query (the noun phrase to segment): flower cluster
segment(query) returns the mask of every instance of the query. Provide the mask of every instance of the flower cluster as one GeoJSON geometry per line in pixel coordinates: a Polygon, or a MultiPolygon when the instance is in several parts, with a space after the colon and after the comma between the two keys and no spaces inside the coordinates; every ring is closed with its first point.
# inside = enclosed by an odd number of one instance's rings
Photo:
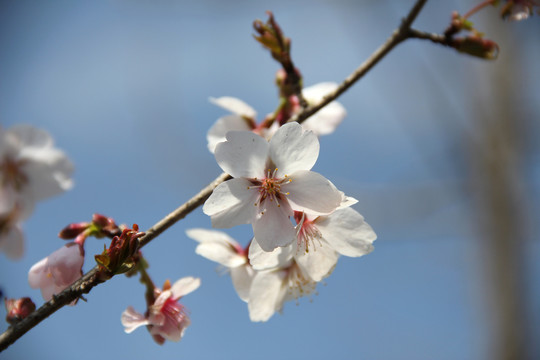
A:
{"type": "Polygon", "coordinates": [[[287,123],[279,128],[269,141],[253,132],[245,131],[231,131],[226,134],[226,141],[218,143],[215,148],[215,156],[219,166],[234,178],[219,185],[203,206],[203,211],[210,216],[214,227],[226,228],[245,223],[252,224],[254,236],[248,247],[244,248],[222,232],[199,229],[188,230],[187,235],[199,242],[196,252],[230,269],[232,280],[240,298],[248,303],[249,314],[252,321],[266,321],[277,311],[282,309],[284,302],[313,293],[317,283],[331,274],[340,255],[358,257],[373,251],[372,243],[377,237],[361,215],[350,207],[356,200],[346,196],[323,176],[311,170],[317,159],[319,151],[318,137],[311,131],[306,131],[297,123],[287,123]]]}
{"type": "Polygon", "coordinates": [[[4,251],[8,257],[15,259],[21,257],[24,251],[21,223],[30,216],[37,202],[60,193],[72,187],[71,175],[73,171],[73,165],[62,151],[54,147],[53,141],[47,132],[30,126],[19,125],[6,130],[0,127],[0,250],[4,251]]]}

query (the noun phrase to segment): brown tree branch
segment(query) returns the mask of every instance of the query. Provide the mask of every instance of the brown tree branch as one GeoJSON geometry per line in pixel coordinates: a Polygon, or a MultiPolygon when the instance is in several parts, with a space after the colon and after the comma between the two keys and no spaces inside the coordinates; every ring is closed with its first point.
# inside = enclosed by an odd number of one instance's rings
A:
{"type": "MultiPolygon", "coordinates": [[[[58,294],[24,319],[9,328],[0,335],[0,353],[31,329],[62,307],[79,298],[84,294],[89,293],[91,289],[103,281],[97,278],[98,267],[96,266],[69,287],[58,294]]],[[[417,0],[413,7],[398,29],[363,63],[339,86],[337,90],[328,95],[318,104],[306,108],[301,112],[293,117],[290,121],[296,121],[300,123],[334,100],[361,78],[398,44],[411,37],[410,26],[428,0],[417,0]]],[[[145,235],[139,239],[141,248],[147,244],[175,223],[204,203],[218,185],[231,178],[228,174],[222,173],[220,176],[185,203],[147,230],[145,235]]]]}
{"type": "Polygon", "coordinates": [[[414,21],[425,4],[428,0],[417,0],[415,4],[407,16],[403,19],[402,23],[382,45],[352,73],[339,85],[337,89],[327,95],[317,104],[309,106],[302,111],[291,118],[288,122],[296,121],[301,123],[337,98],[361,78],[377,64],[397,45],[414,36],[411,32],[411,26],[414,21]]]}

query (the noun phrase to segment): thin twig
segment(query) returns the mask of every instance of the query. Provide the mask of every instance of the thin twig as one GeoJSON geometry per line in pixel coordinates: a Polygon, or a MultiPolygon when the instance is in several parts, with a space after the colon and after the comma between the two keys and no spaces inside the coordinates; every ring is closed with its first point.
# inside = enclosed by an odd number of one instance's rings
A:
{"type": "MultiPolygon", "coordinates": [[[[77,299],[103,281],[97,278],[98,267],[96,266],[69,287],[58,294],[24,319],[7,329],[0,337],[0,353],[31,329],[59,309],[77,299]]],[[[340,85],[337,90],[329,94],[318,104],[306,108],[300,113],[293,117],[290,121],[296,121],[300,123],[308,118],[339,96],[361,78],[389,52],[397,45],[408,38],[413,37],[411,32],[410,27],[427,0],[418,0],[402,23],[385,42],[340,85]]],[[[146,231],[145,235],[140,238],[140,247],[143,247],[175,223],[204,203],[218,185],[231,178],[228,174],[223,173],[197,194],[189,200],[146,231]]]]}
{"type": "Polygon", "coordinates": [[[360,79],[391,51],[398,44],[411,37],[410,27],[427,1],[428,0],[418,0],[407,16],[402,22],[401,26],[393,32],[391,36],[367,59],[351,74],[339,85],[337,89],[327,95],[317,104],[307,107],[301,112],[292,117],[289,122],[297,121],[301,123],[338,97],[360,79]]]}

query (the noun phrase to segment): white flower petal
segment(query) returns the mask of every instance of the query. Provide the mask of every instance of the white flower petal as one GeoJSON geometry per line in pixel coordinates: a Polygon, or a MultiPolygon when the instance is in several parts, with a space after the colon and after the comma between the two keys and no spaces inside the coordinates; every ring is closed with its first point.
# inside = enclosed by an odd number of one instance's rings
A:
{"type": "Polygon", "coordinates": [[[196,247],[196,253],[229,268],[237,267],[245,264],[247,260],[245,256],[240,255],[238,251],[242,249],[240,245],[226,234],[219,231],[203,229],[190,229],[186,231],[188,236],[201,243],[196,247]]]}
{"type": "Polygon", "coordinates": [[[283,283],[285,276],[285,272],[281,271],[264,271],[257,273],[253,280],[249,297],[248,308],[251,321],[258,322],[263,322],[268,320],[276,311],[280,310],[283,305],[283,301],[286,289],[283,283]]]}
{"type": "Polygon", "coordinates": [[[255,119],[257,114],[255,110],[252,107],[241,100],[233,97],[224,96],[217,98],[210,97],[209,101],[214,104],[237,115],[243,116],[255,119]]]}
{"type": "Polygon", "coordinates": [[[236,178],[244,177],[245,178],[262,178],[265,174],[265,168],[268,155],[269,144],[264,138],[250,131],[229,131],[226,136],[227,141],[219,143],[215,149],[215,157],[218,164],[225,172],[236,178]]]}
{"type": "Polygon", "coordinates": [[[217,144],[226,140],[226,136],[227,132],[232,131],[250,131],[252,130],[245,119],[238,115],[229,115],[224,117],[219,118],[213,126],[208,130],[207,136],[208,148],[211,153],[214,153],[217,144]]]}
{"type": "Polygon", "coordinates": [[[234,251],[229,245],[221,243],[212,243],[208,242],[206,243],[202,243],[197,246],[196,251],[197,254],[222,265],[229,268],[234,268],[245,264],[247,260],[245,257],[240,255],[234,251]]]}
{"type": "Polygon", "coordinates": [[[254,204],[257,201],[258,193],[257,189],[247,190],[251,184],[248,180],[241,179],[231,179],[217,186],[212,193],[203,206],[203,212],[207,215],[211,216],[213,227],[222,228],[228,228],[234,226],[251,222],[257,210],[254,204]]]}
{"type": "Polygon", "coordinates": [[[172,286],[170,290],[174,299],[176,300],[183,296],[187,295],[197,289],[200,285],[200,279],[191,277],[185,277],[176,281],[172,286]]]}
{"type": "Polygon", "coordinates": [[[304,131],[298,123],[294,122],[283,125],[279,128],[270,141],[270,146],[269,155],[274,164],[278,169],[277,176],[282,178],[285,174],[289,175],[299,170],[310,170],[316,162],[319,152],[319,142],[315,134],[309,131],[304,131]]]}
{"type": "Polygon", "coordinates": [[[23,171],[27,176],[29,180],[31,194],[34,201],[39,201],[59,194],[72,188],[73,182],[71,178],[74,168],[72,163],[62,151],[55,149],[47,149],[45,150],[33,148],[25,148],[21,153],[21,158],[28,160],[23,167],[23,171]]]}
{"type": "Polygon", "coordinates": [[[270,252],[264,251],[260,246],[254,237],[249,249],[249,260],[254,269],[258,271],[285,267],[290,263],[296,250],[296,243],[294,242],[288,246],[279,247],[270,252]]]}
{"type": "Polygon", "coordinates": [[[255,275],[255,271],[247,264],[244,266],[240,266],[230,269],[230,273],[233,285],[238,295],[244,302],[248,302],[252,281],[255,275]]]}
{"type": "Polygon", "coordinates": [[[319,230],[322,234],[324,239],[340,254],[351,257],[358,257],[367,254],[373,250],[372,242],[376,240],[376,235],[370,225],[367,224],[361,214],[351,208],[345,208],[335,212],[328,216],[319,218],[316,225],[319,230]]]}
{"type": "Polygon", "coordinates": [[[304,211],[314,215],[328,214],[332,212],[341,205],[342,197],[342,193],[327,179],[323,176],[315,172],[309,171],[298,171],[290,176],[291,182],[281,186],[282,191],[290,193],[287,197],[292,208],[297,211],[304,211]]]}
{"type": "Polygon", "coordinates": [[[144,325],[148,325],[149,321],[141,314],[134,310],[133,306],[129,306],[121,315],[121,320],[122,324],[125,328],[125,332],[129,334],[139,327],[144,325]]]}
{"type": "Polygon", "coordinates": [[[352,197],[346,196],[343,192],[339,191],[342,195],[342,200],[340,205],[337,210],[344,208],[349,207],[359,202],[358,201],[358,200],[352,197]]]}
{"type": "Polygon", "coordinates": [[[311,244],[308,248],[309,252],[301,251],[295,257],[296,262],[303,272],[309,276],[313,281],[318,282],[329,275],[336,266],[339,256],[332,248],[329,244],[323,243],[321,247],[315,240],[315,244],[311,244]]]}
{"type": "Polygon", "coordinates": [[[288,204],[283,203],[278,207],[275,202],[271,202],[267,199],[265,202],[264,213],[256,218],[252,223],[254,236],[261,247],[264,251],[272,251],[277,247],[289,245],[293,241],[296,239],[296,231],[290,220],[288,211],[287,213],[288,204]]]}
{"type": "Polygon", "coordinates": [[[45,275],[48,268],[48,257],[42,259],[36,263],[30,268],[28,276],[28,280],[30,287],[35,289],[40,287],[43,283],[43,279],[48,279],[48,283],[52,283],[52,278],[45,275]]]}

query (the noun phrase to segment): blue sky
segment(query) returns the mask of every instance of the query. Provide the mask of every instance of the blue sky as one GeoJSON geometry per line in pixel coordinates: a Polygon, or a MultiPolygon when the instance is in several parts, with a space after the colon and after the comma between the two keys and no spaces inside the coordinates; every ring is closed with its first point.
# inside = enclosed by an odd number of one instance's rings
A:
{"type": "MultiPolygon", "coordinates": [[[[492,359],[494,327],[486,247],[479,224],[478,192],[471,185],[469,140],[486,130],[476,117],[480,108],[489,114],[497,73],[517,81],[519,91],[516,116],[524,128],[517,178],[525,198],[520,209],[524,218],[523,252],[525,300],[531,340],[540,334],[539,242],[537,219],[540,191],[539,122],[539,18],[512,24],[492,20],[497,10],[489,9],[474,20],[480,29],[497,28],[502,52],[497,62],[483,62],[419,40],[403,43],[339,100],[346,108],[349,116],[333,135],[321,138],[321,152],[315,169],[360,202],[356,206],[378,234],[374,252],[360,259],[342,258],[333,274],[318,287],[318,296],[286,304],[283,313],[262,324],[250,323],[246,305],[236,296],[229,277],[215,270],[217,265],[193,253],[196,243],[185,236],[186,228],[210,226],[210,220],[199,208],[144,249],[155,283],[191,276],[201,277],[202,287],[182,300],[190,310],[192,323],[181,342],[157,346],[144,328],[125,335],[119,317],[129,304],[144,312],[144,290],[137,280],[119,276],[91,291],[86,302],[62,309],[19,340],[0,356],[6,359],[94,359],[101,356],[124,358],[257,359],[291,358],[434,359],[492,359]]],[[[317,0],[291,2],[219,1],[114,1],[92,2],[55,0],[46,2],[20,1],[2,2],[0,14],[0,120],[3,127],[25,122],[47,130],[75,164],[75,187],[69,192],[39,204],[24,227],[27,251],[21,261],[13,262],[0,254],[0,286],[9,297],[30,296],[41,305],[40,292],[29,288],[26,274],[31,265],[64,244],[55,234],[68,223],[88,220],[94,212],[105,214],[122,223],[138,223],[142,229],[148,228],[220,174],[220,169],[206,147],[205,132],[224,111],[208,103],[208,96],[237,96],[253,106],[261,117],[275,108],[277,100],[273,79],[278,66],[252,37],[251,23],[271,9],[287,35],[292,38],[292,55],[308,86],[323,81],[341,81],[384,41],[413,2],[317,0]]],[[[452,10],[468,10],[469,2],[429,1],[414,27],[435,32],[445,28],[452,10]]],[[[102,251],[103,240],[88,240],[85,271],[93,267],[93,255],[102,251]]],[[[251,237],[251,226],[240,226],[227,232],[245,245],[251,237]]]]}

